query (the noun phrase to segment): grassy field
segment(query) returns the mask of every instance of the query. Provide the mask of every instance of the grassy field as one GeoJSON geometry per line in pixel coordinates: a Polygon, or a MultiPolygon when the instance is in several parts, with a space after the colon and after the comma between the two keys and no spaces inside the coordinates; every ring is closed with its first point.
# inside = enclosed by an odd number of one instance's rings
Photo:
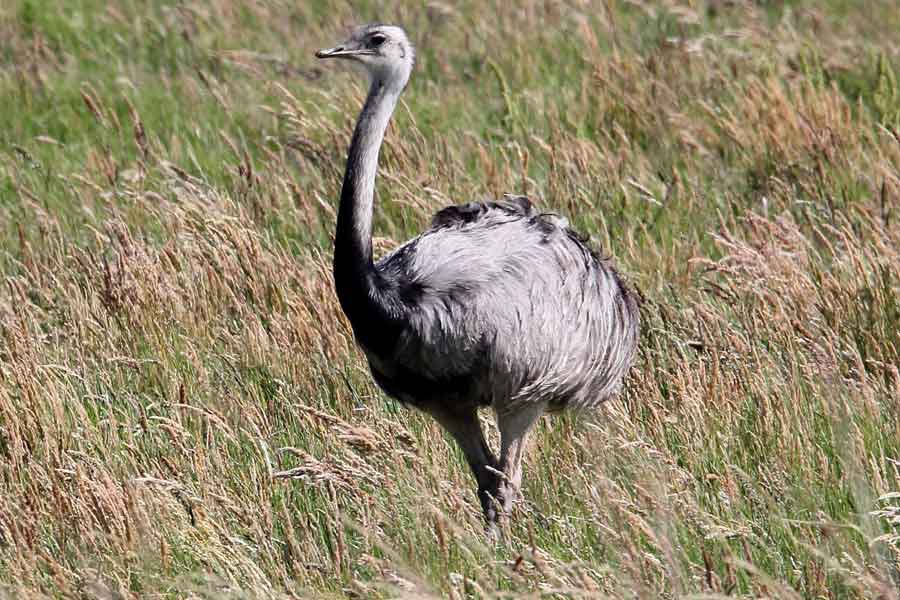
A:
{"type": "Polygon", "coordinates": [[[900,12],[895,1],[561,0],[410,2],[4,0],[0,13],[0,596],[78,598],[478,597],[743,598],[900,598],[900,37],[900,12]],[[343,158],[366,85],[347,67],[316,64],[312,51],[338,41],[352,24],[376,19],[405,24],[418,47],[418,65],[387,137],[378,184],[376,251],[382,253],[424,228],[436,208],[509,192],[529,194],[541,208],[561,212],[615,260],[644,298],[641,352],[622,396],[595,413],[541,422],[526,459],[524,501],[498,544],[486,544],[473,482],[460,453],[432,421],[387,399],[372,383],[334,296],[329,264],[343,158]]]}

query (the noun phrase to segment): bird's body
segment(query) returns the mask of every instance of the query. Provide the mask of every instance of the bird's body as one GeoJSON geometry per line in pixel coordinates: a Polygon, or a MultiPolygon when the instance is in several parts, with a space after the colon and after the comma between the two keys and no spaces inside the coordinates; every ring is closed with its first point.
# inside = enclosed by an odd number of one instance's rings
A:
{"type": "Polygon", "coordinates": [[[432,228],[376,263],[377,272],[394,292],[402,325],[388,347],[380,347],[384,336],[375,330],[373,347],[362,341],[376,381],[389,394],[410,405],[436,401],[493,407],[498,412],[512,411],[519,402],[546,402],[549,409],[594,407],[617,391],[630,359],[629,347],[634,345],[634,332],[625,328],[637,307],[612,267],[588,248],[560,217],[537,213],[526,198],[519,197],[496,203],[477,203],[445,209],[436,215],[432,228]]]}
{"type": "Polygon", "coordinates": [[[541,415],[551,410],[594,407],[618,391],[636,350],[639,320],[637,302],[608,261],[597,256],[560,216],[538,213],[525,197],[448,207],[435,214],[431,228],[375,263],[372,256],[372,216],[378,155],[388,121],[412,70],[413,52],[401,28],[376,24],[358,28],[344,45],[317,53],[318,57],[344,57],[363,64],[372,82],[349,149],[336,228],[334,270],[337,294],[377,383],[389,394],[434,416],[460,444],[478,482],[480,500],[489,524],[497,520],[498,508],[508,511],[520,485],[522,457],[527,434],[541,415]],[[479,407],[492,406],[502,438],[499,461],[486,443],[476,414],[479,407]]]}

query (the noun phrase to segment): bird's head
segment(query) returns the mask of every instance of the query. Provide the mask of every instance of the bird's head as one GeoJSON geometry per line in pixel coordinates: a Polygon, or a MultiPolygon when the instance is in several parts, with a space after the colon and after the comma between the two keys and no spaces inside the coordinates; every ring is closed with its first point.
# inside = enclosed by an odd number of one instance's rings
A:
{"type": "Polygon", "coordinates": [[[373,81],[381,81],[386,84],[396,86],[401,90],[406,86],[414,64],[414,50],[403,29],[397,26],[378,24],[370,24],[356,28],[344,42],[332,48],[317,51],[315,56],[321,59],[328,58],[337,58],[348,59],[362,66],[368,73],[373,81]]]}

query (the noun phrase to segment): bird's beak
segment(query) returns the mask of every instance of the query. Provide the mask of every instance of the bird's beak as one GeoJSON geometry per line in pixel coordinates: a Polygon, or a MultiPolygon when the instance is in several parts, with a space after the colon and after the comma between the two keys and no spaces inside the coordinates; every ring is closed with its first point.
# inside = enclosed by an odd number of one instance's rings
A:
{"type": "Polygon", "coordinates": [[[315,54],[316,57],[321,59],[326,58],[349,58],[368,53],[366,50],[360,49],[345,48],[344,46],[337,46],[333,48],[319,50],[315,54]]]}

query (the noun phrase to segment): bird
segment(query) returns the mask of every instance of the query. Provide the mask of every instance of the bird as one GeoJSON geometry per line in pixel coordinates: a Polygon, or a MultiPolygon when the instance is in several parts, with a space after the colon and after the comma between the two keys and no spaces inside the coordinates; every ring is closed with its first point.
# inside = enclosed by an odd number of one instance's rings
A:
{"type": "Polygon", "coordinates": [[[520,496],[523,458],[530,433],[543,414],[593,408],[618,393],[635,357],[640,330],[639,299],[610,262],[596,251],[557,214],[538,211],[526,196],[504,195],[502,199],[448,206],[435,213],[429,228],[375,262],[372,241],[375,184],[381,145],[395,107],[410,78],[415,62],[415,51],[402,27],[374,22],[355,28],[343,44],[315,52],[318,59],[341,59],[362,67],[369,79],[368,92],[354,129],[347,155],[334,234],[333,276],[337,298],[378,387],[401,403],[431,415],[457,442],[474,476],[486,527],[490,532],[507,520],[520,496]],[[499,454],[495,455],[486,440],[478,415],[481,408],[492,408],[500,438],[499,454]]]}

